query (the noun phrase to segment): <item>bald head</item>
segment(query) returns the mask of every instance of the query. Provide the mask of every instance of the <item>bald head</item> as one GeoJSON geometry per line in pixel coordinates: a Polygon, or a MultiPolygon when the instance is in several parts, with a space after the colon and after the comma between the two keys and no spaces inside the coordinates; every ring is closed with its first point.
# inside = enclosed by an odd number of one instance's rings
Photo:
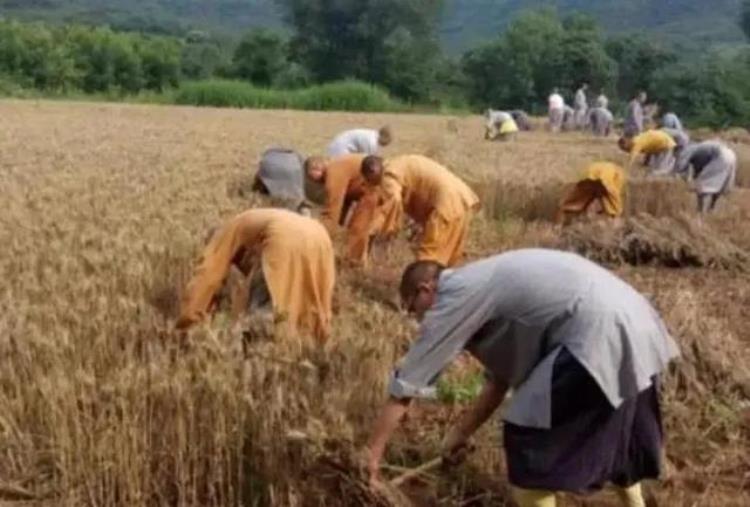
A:
{"type": "Polygon", "coordinates": [[[632,151],[633,145],[633,139],[632,137],[622,136],[618,141],[618,145],[622,151],[628,152],[628,153],[632,151]]]}
{"type": "Polygon", "coordinates": [[[325,178],[327,163],[324,157],[314,156],[307,159],[304,164],[304,170],[309,179],[315,182],[322,182],[325,178]]]}
{"type": "Polygon", "coordinates": [[[389,126],[383,126],[379,131],[378,144],[384,147],[390,145],[392,141],[392,132],[389,126]]]}
{"type": "Polygon", "coordinates": [[[440,274],[444,269],[442,265],[434,261],[416,261],[408,266],[404,271],[399,289],[403,304],[410,313],[414,313],[420,320],[434,303],[437,292],[438,281],[440,274]]]}
{"type": "Polygon", "coordinates": [[[364,158],[361,167],[361,173],[364,179],[371,185],[379,185],[382,180],[384,164],[381,157],[371,155],[364,158]]]}

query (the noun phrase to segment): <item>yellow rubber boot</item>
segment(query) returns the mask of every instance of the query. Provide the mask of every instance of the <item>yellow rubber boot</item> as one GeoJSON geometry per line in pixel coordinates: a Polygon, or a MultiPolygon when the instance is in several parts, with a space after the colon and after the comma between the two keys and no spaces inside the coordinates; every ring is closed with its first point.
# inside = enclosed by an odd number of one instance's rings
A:
{"type": "Polygon", "coordinates": [[[637,483],[627,488],[617,488],[618,496],[619,496],[624,507],[647,507],[642,492],[641,483],[637,483]]]}
{"type": "Polygon", "coordinates": [[[519,507],[556,507],[556,500],[555,493],[551,491],[524,489],[513,487],[512,492],[513,497],[518,506],[519,507]]]}

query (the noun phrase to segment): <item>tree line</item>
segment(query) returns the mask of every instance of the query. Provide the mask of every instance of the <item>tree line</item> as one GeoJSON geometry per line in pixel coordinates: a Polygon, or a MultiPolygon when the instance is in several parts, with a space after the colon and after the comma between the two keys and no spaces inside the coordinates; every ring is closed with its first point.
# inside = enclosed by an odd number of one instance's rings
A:
{"type": "MultiPolygon", "coordinates": [[[[594,90],[609,95],[616,107],[644,89],[664,107],[701,123],[717,126],[750,123],[750,49],[708,50],[703,54],[685,54],[640,35],[606,37],[593,18],[578,14],[561,18],[555,10],[545,9],[528,12],[515,19],[503,33],[460,55],[445,55],[436,36],[443,3],[437,0],[276,0],[283,10],[289,32],[254,29],[237,41],[194,30],[178,37],[114,31],[107,27],[57,26],[0,21],[0,74],[25,86],[47,91],[121,92],[127,93],[176,87],[181,81],[219,77],[246,81],[261,87],[292,89],[343,79],[357,79],[378,85],[406,103],[480,109],[487,107],[541,111],[553,87],[570,95],[584,81],[594,90]]],[[[750,32],[750,0],[740,15],[740,24],[750,32]]]]}

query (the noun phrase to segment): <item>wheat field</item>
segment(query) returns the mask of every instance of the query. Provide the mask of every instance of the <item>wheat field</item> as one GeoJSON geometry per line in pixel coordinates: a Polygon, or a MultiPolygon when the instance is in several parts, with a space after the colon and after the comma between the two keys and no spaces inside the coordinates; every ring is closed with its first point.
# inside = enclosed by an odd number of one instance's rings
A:
{"type": "MultiPolygon", "coordinates": [[[[626,160],[611,139],[592,139],[582,133],[552,136],[537,130],[508,143],[484,142],[480,117],[250,111],[77,103],[0,101],[0,309],[0,503],[11,505],[169,506],[226,505],[389,505],[363,489],[355,459],[384,395],[388,372],[407,346],[415,327],[396,308],[396,283],[411,254],[404,240],[388,253],[376,250],[374,266],[363,274],[339,268],[333,337],[324,351],[272,336],[248,343],[222,314],[182,340],[171,330],[179,294],[208,229],[234,213],[264,202],[249,191],[260,153],[272,144],[292,147],[307,155],[322,153],[331,137],[342,128],[390,124],[396,138],[385,154],[424,153],[444,163],[476,186],[485,206],[473,229],[468,252],[474,258],[519,246],[559,246],[562,233],[550,220],[563,187],[592,159],[626,160]]],[[[721,269],[712,265],[675,268],[614,262],[609,266],[645,293],[661,311],[684,352],[664,381],[663,398],[668,440],[664,479],[648,488],[661,506],[742,506],[750,503],[750,275],[743,268],[721,269]]],[[[667,224],[665,231],[688,231],[663,248],[668,256],[688,256],[689,244],[699,236],[719,257],[729,248],[736,257],[750,250],[750,191],[740,187],[704,224],[693,217],[693,198],[684,182],[648,182],[634,174],[628,197],[628,214],[650,213],[667,224]]],[[[498,428],[490,423],[476,436],[477,450],[459,469],[429,474],[401,491],[416,505],[509,505],[498,428]]],[[[441,404],[419,403],[387,455],[392,474],[436,457],[444,430],[462,409],[462,389],[477,376],[475,365],[467,363],[446,373],[446,388],[455,400],[441,404]]],[[[588,498],[565,497],[564,505],[618,505],[607,491],[588,498]]],[[[748,147],[740,142],[741,185],[750,185],[748,147]]]]}

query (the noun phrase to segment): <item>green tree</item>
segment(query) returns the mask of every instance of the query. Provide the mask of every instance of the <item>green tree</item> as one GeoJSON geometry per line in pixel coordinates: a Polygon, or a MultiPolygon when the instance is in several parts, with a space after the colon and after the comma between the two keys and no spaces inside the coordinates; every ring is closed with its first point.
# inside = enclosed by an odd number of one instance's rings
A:
{"type": "Polygon", "coordinates": [[[739,24],[746,36],[746,37],[750,38],[750,0],[744,0],[741,7],[740,20],[739,24]]]}
{"type": "Polygon", "coordinates": [[[288,22],[294,29],[291,45],[293,59],[307,66],[316,81],[327,81],[352,77],[387,86],[402,98],[421,100],[428,94],[435,74],[434,63],[440,55],[435,33],[442,7],[441,0],[277,0],[284,10],[288,22]]]}
{"type": "Polygon", "coordinates": [[[221,42],[204,32],[196,31],[191,31],[185,38],[181,58],[181,69],[184,76],[191,79],[206,79],[215,75],[229,64],[228,52],[223,46],[221,42]]]}
{"type": "Polygon", "coordinates": [[[288,65],[288,50],[286,41],[278,34],[264,29],[259,29],[252,31],[245,35],[235,50],[231,66],[231,72],[233,76],[261,86],[271,86],[288,65]]]}
{"type": "Polygon", "coordinates": [[[656,73],[666,66],[670,65],[676,61],[676,55],[643,36],[632,35],[610,38],[606,44],[606,50],[608,54],[617,64],[618,72],[616,87],[617,95],[626,99],[634,96],[640,90],[654,91],[653,80],[656,73]]]}

